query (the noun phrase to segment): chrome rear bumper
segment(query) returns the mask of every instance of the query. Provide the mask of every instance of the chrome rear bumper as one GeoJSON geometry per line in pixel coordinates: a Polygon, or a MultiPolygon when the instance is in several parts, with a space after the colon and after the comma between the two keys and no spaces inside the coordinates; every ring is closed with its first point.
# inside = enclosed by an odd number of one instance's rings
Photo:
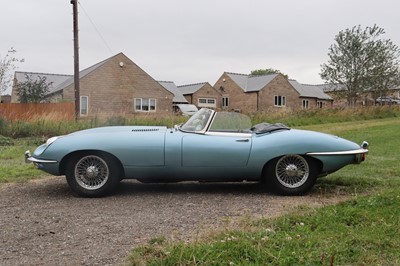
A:
{"type": "Polygon", "coordinates": [[[355,155],[354,163],[358,164],[365,160],[366,154],[368,154],[368,149],[369,145],[367,141],[363,141],[359,149],[353,150],[342,151],[326,152],[312,152],[306,153],[306,155],[313,156],[332,156],[351,155],[355,155]]]}
{"type": "Polygon", "coordinates": [[[328,152],[312,152],[306,153],[307,155],[314,156],[319,156],[342,155],[346,155],[367,154],[369,145],[368,142],[364,141],[363,142],[362,144],[361,144],[359,149],[355,150],[340,151],[328,152]]]}

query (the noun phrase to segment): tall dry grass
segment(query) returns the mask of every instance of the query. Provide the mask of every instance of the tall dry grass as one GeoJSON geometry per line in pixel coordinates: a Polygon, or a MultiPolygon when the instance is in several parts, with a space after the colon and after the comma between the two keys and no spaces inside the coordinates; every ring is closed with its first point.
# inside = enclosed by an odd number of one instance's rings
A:
{"type": "MultiPolygon", "coordinates": [[[[28,119],[15,120],[15,119],[10,120],[0,117],[0,135],[13,138],[28,137],[48,137],[67,134],[76,131],[84,129],[103,126],[136,125],[142,125],[147,126],[158,125],[170,127],[184,122],[189,118],[175,115],[161,116],[131,115],[127,114],[123,115],[115,115],[107,118],[101,117],[87,118],[76,121],[69,119],[65,119],[62,113],[58,112],[48,112],[50,113],[37,114],[33,115],[28,119]]],[[[349,109],[321,109],[305,110],[289,112],[274,112],[262,114],[258,113],[250,115],[253,125],[258,123],[265,122],[273,123],[277,122],[284,123],[291,127],[320,124],[350,121],[355,121],[384,118],[393,117],[400,117],[400,106],[376,106],[372,107],[364,107],[349,109]]]]}
{"type": "Polygon", "coordinates": [[[263,114],[251,114],[251,119],[254,124],[266,121],[272,123],[278,122],[286,124],[290,126],[301,126],[319,124],[323,124],[350,121],[356,121],[374,119],[393,117],[400,117],[400,106],[393,105],[389,106],[373,106],[353,108],[337,109],[319,109],[305,110],[286,112],[275,112],[263,114]]]}
{"type": "Polygon", "coordinates": [[[62,112],[50,112],[41,114],[35,113],[27,113],[23,119],[8,119],[0,115],[0,135],[13,138],[34,137],[40,137],[47,138],[53,136],[69,134],[76,131],[91,128],[105,126],[118,126],[139,125],[150,126],[154,125],[172,127],[176,124],[184,123],[188,118],[176,115],[160,116],[143,116],[137,115],[133,116],[125,115],[118,115],[105,118],[106,117],[90,117],[82,118],[77,121],[73,119],[66,118],[62,112]]]}

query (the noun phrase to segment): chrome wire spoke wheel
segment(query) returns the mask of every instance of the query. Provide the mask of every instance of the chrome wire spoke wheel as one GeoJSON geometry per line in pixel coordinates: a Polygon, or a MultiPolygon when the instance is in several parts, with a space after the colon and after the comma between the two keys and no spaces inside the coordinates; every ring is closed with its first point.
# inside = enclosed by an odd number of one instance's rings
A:
{"type": "Polygon", "coordinates": [[[109,168],[106,162],[101,158],[97,156],[93,155],[89,155],[84,157],[83,157],[76,163],[75,168],[74,174],[76,182],[82,187],[88,190],[95,190],[100,188],[106,184],[110,173],[109,168]]]}
{"type": "Polygon", "coordinates": [[[288,188],[297,188],[303,185],[307,180],[309,176],[310,172],[309,166],[306,159],[299,155],[287,155],[280,158],[276,165],[275,171],[276,177],[280,184],[288,188]]]}

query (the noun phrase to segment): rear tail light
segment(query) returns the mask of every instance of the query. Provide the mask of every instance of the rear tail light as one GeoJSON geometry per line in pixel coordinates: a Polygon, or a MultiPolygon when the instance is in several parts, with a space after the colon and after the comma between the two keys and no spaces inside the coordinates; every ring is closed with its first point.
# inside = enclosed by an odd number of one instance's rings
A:
{"type": "Polygon", "coordinates": [[[356,154],[355,157],[354,161],[357,165],[358,164],[362,162],[365,161],[366,155],[366,153],[362,153],[360,154],[356,154]]]}

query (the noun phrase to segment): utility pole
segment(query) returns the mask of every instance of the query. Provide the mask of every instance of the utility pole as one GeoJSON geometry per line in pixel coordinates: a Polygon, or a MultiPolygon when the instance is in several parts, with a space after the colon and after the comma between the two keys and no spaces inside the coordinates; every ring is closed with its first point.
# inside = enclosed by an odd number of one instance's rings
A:
{"type": "Polygon", "coordinates": [[[73,6],[73,21],[74,53],[74,85],[75,107],[75,121],[77,121],[79,117],[80,113],[80,98],[79,77],[79,52],[78,31],[78,0],[71,0],[70,2],[73,6]]]}

